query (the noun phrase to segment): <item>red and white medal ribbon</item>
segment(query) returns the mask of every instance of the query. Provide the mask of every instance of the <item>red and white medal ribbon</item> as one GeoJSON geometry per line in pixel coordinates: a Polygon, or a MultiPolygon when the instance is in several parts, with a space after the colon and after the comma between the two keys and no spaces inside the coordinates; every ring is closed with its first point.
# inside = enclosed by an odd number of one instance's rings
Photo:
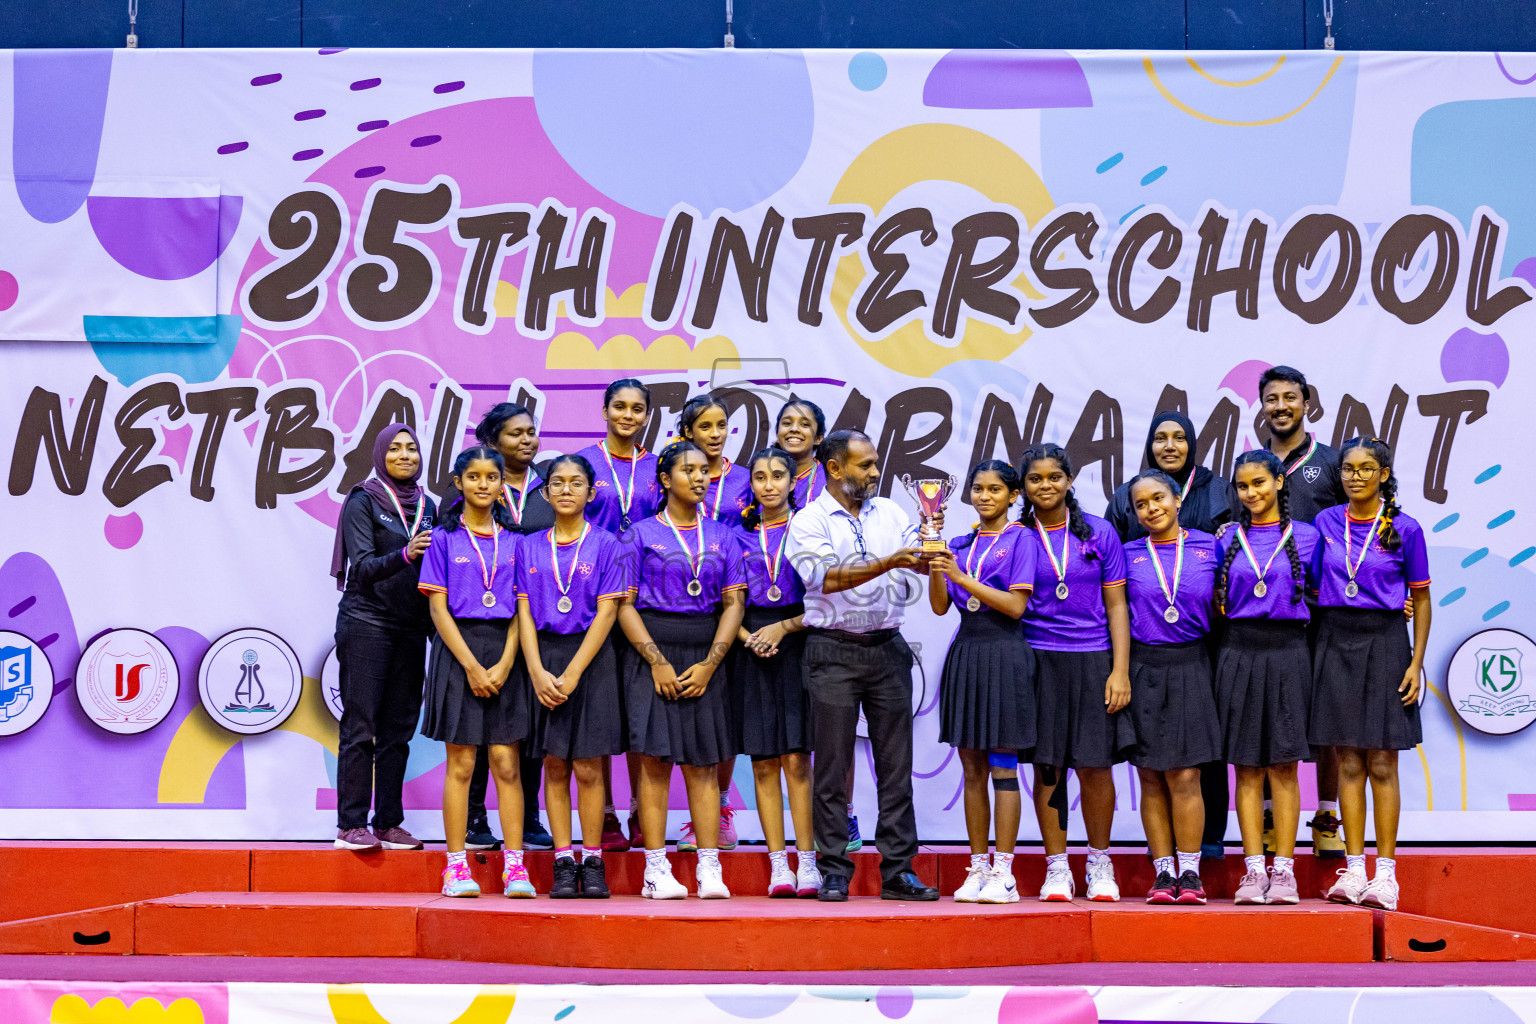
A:
{"type": "Polygon", "coordinates": [[[1057,559],[1049,541],[1048,533],[1037,516],[1035,526],[1050,563],[1058,578],[1058,584],[1054,591],[1058,600],[1066,600],[1069,594],[1069,588],[1065,580],[1070,554],[1070,511],[1067,511],[1063,527],[1064,545],[1061,560],[1057,559]]]}
{"type": "Polygon", "coordinates": [[[480,562],[482,577],[485,589],[482,599],[483,607],[493,608],[497,602],[493,589],[494,581],[499,559],[499,541],[500,527],[493,522],[492,526],[493,548],[492,559],[488,570],[482,553],[475,539],[475,532],[466,525],[469,540],[480,562]]]}
{"type": "Polygon", "coordinates": [[[767,601],[776,602],[782,599],[782,591],[777,584],[783,554],[786,549],[789,525],[793,518],[792,512],[783,521],[785,528],[781,536],[776,554],[770,559],[768,552],[767,534],[770,527],[779,524],[761,523],[758,529],[759,542],[768,576],[769,587],[766,592],[767,601]]]}
{"type": "Polygon", "coordinates": [[[1255,597],[1262,598],[1267,594],[1267,574],[1276,557],[1293,533],[1293,523],[1288,522],[1269,558],[1261,570],[1247,538],[1245,530],[1240,526],[1236,527],[1239,543],[1258,577],[1253,590],[1255,597]]]}
{"type": "Polygon", "coordinates": [[[1159,586],[1168,604],[1163,614],[1166,621],[1171,624],[1177,623],[1181,617],[1176,605],[1177,593],[1181,577],[1184,551],[1184,544],[1187,532],[1181,529],[1176,542],[1176,560],[1171,586],[1168,581],[1155,546],[1150,536],[1144,540],[1154,568],[1159,586]]]}
{"type": "Polygon", "coordinates": [[[573,605],[568,593],[573,583],[575,573],[578,567],[581,548],[591,529],[590,523],[584,523],[582,531],[575,545],[575,550],[570,570],[562,582],[558,558],[558,547],[554,528],[549,529],[549,540],[552,568],[556,584],[560,594],[556,607],[561,614],[569,613],[572,609],[573,605]]]}
{"type": "Polygon", "coordinates": [[[620,481],[605,439],[599,445],[613,481],[615,492],[619,502],[622,522],[627,526],[629,522],[629,514],[636,485],[636,474],[642,451],[638,446],[634,447],[628,488],[626,492],[620,481]]]}
{"type": "Polygon", "coordinates": [[[1348,579],[1344,591],[1346,598],[1352,599],[1358,595],[1359,587],[1356,576],[1370,547],[1371,539],[1375,535],[1383,516],[1385,507],[1384,503],[1379,503],[1377,512],[1369,530],[1362,543],[1362,551],[1358,560],[1353,559],[1351,551],[1352,533],[1352,523],[1346,509],[1344,528],[1346,552],[1346,568],[1348,579]]]}
{"type": "MultiPolygon", "coordinates": [[[[426,504],[424,493],[418,494],[417,507],[414,520],[408,528],[408,536],[414,537],[422,521],[426,504]]],[[[403,510],[403,506],[392,488],[386,485],[385,489],[398,516],[402,525],[406,525],[407,518],[403,510]]]]}
{"type": "Polygon", "coordinates": [[[688,595],[697,597],[702,593],[703,587],[699,577],[702,565],[705,544],[702,523],[696,520],[700,538],[700,547],[696,558],[684,539],[682,532],[672,520],[667,510],[663,509],[657,517],[667,524],[688,560],[692,577],[687,586],[688,595]]]}
{"type": "MultiPolygon", "coordinates": [[[[965,567],[966,574],[976,579],[973,565],[980,564],[984,570],[986,556],[991,553],[1000,539],[1001,531],[995,534],[991,534],[992,540],[985,553],[977,559],[976,554],[980,538],[988,535],[979,532],[973,541],[968,552],[965,567]]],[[[966,602],[966,610],[973,612],[980,611],[982,603],[980,599],[972,594],[966,602]]]]}

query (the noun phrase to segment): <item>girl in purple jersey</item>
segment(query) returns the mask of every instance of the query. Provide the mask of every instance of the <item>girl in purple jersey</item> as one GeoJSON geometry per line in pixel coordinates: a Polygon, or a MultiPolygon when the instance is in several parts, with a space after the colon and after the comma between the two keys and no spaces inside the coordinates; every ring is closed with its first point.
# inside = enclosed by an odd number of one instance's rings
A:
{"type": "Polygon", "coordinates": [[[825,471],[817,457],[817,447],[825,437],[825,416],[819,405],[792,394],[780,411],[776,420],[776,444],[791,456],[795,463],[793,483],[793,500],[797,506],[803,508],[820,495],[825,487],[825,471]]]}
{"type": "Polygon", "coordinates": [[[517,573],[520,637],[534,698],[529,749],[531,756],[542,759],[555,857],[550,898],[607,898],[609,894],[601,852],[604,811],[601,758],[625,750],[624,724],[620,712],[618,675],[608,637],[627,590],[620,540],[586,522],[584,513],[592,493],[594,469],[582,456],[564,455],[548,465],[544,489],[556,514],[555,526],[524,538],[517,573]],[[571,845],[571,777],[574,766],[583,843],[589,851],[579,865],[571,845]]]}
{"type": "Polygon", "coordinates": [[[465,852],[468,793],[478,745],[487,745],[506,844],[502,889],[507,896],[531,898],[536,894],[522,862],[523,797],[520,783],[519,746],[529,733],[529,694],[526,678],[514,672],[519,636],[512,622],[517,609],[515,579],[519,537],[497,524],[494,509],[501,494],[504,462],[496,450],[480,445],[460,453],[453,466],[453,483],[463,498],[445,511],[423,558],[418,587],[426,595],[437,635],[433,640],[427,676],[423,736],[444,742],[448,748],[442,806],[448,855],[441,892],[448,896],[477,896],[480,890],[469,873],[465,852]]]}
{"type": "Polygon", "coordinates": [[[747,607],[728,666],[741,730],[741,751],[751,757],[759,816],[770,857],[769,897],[816,898],[822,884],[815,857],[811,817],[811,717],[804,676],[804,585],[785,555],[790,523],[798,507],[792,497],[795,462],[785,451],[771,447],[756,452],[749,464],[754,500],[738,533],[747,582],[747,607]],[[787,788],[797,850],[798,874],[789,869],[786,846],[781,771],[787,788]]]}
{"type": "MultiPolygon", "coordinates": [[[[636,378],[624,378],[611,382],[604,391],[602,414],[606,432],[603,440],[578,452],[593,468],[596,476],[593,496],[585,511],[588,522],[622,538],[632,525],[655,514],[662,498],[656,484],[655,457],[639,445],[652,409],[649,389],[636,378]]],[[[602,848],[606,851],[621,851],[642,846],[638,814],[639,758],[626,758],[630,785],[629,838],[621,830],[613,802],[612,757],[602,758],[605,800],[602,848]]],[[[628,646],[620,630],[610,631],[617,671],[622,679],[628,646]]],[[[620,686],[620,710],[623,715],[623,690],[620,686]]]]}
{"type": "Polygon", "coordinates": [[[1157,904],[1205,904],[1206,898],[1199,872],[1205,813],[1199,765],[1221,760],[1222,745],[1213,695],[1211,662],[1206,640],[1210,627],[1217,566],[1216,541],[1211,534],[1181,526],[1181,491],[1174,479],[1158,469],[1147,469],[1131,480],[1126,493],[1127,504],[1144,535],[1124,544],[1131,637],[1131,712],[1138,742],[1130,760],[1136,765],[1142,788],[1141,817],[1157,875],[1146,902],[1157,904]]]}
{"type": "MultiPolygon", "coordinates": [[[[748,470],[732,463],[723,453],[729,430],[727,409],[719,399],[709,394],[700,394],[686,401],[677,421],[677,436],[696,445],[707,456],[709,478],[701,508],[706,517],[740,528],[747,507],[753,498],[748,470]]],[[[719,821],[719,849],[734,850],[738,841],[729,795],[735,759],[718,765],[717,777],[720,794],[719,821]]],[[[694,822],[685,823],[679,849],[686,852],[695,849],[694,822]]]]}
{"type": "Polygon", "coordinates": [[[1309,613],[1304,597],[1313,584],[1308,568],[1319,535],[1311,525],[1291,520],[1287,479],[1278,456],[1262,449],[1246,452],[1235,461],[1234,482],[1242,508],[1236,525],[1218,541],[1222,558],[1216,584],[1217,606],[1229,622],[1217,654],[1215,692],[1225,760],[1236,768],[1236,804],[1247,870],[1235,896],[1239,904],[1296,903],[1299,899],[1294,872],[1294,849],[1301,807],[1296,764],[1312,755],[1307,733],[1311,690],[1311,670],[1306,634],[1309,613]],[[1264,785],[1267,778],[1272,794],[1276,853],[1272,869],[1266,875],[1264,853],[1264,785]]]}
{"type": "Polygon", "coordinates": [[[960,623],[947,651],[940,690],[940,740],[959,749],[964,781],[964,808],[971,855],[967,877],[953,896],[956,902],[1011,903],[1019,901],[1012,862],[1022,812],[1016,768],[1019,752],[1033,749],[1036,739],[1035,660],[1019,626],[1036,579],[1035,543],[1022,525],[1007,520],[1022,488],[1018,474],[1006,461],[987,460],[972,468],[966,488],[980,521],[968,536],[956,539],[930,564],[929,593],[932,610],[942,617],[953,606],[959,609],[960,623]],[[994,816],[988,794],[989,776],[995,802],[996,852],[988,861],[989,834],[994,816]]]}
{"type": "Polygon", "coordinates": [[[1314,523],[1323,540],[1315,552],[1321,622],[1313,662],[1312,716],[1309,737],[1313,745],[1335,747],[1339,756],[1340,800],[1345,824],[1346,866],[1327,895],[1330,900],[1394,910],[1400,895],[1395,875],[1395,846],[1401,803],[1398,775],[1398,750],[1412,749],[1422,741],[1419,702],[1423,657],[1431,626],[1430,574],[1423,529],[1397,506],[1391,447],[1377,438],[1356,438],[1342,447],[1341,476],[1348,504],[1322,510],[1314,523]],[[1366,880],[1364,846],[1367,779],[1374,803],[1377,856],[1375,877],[1366,880]],[[1401,609],[1410,595],[1413,603],[1413,642],[1410,647],[1401,609]]]}
{"type": "Polygon", "coordinates": [[[1038,705],[1035,753],[1035,807],[1047,856],[1048,869],[1040,900],[1070,901],[1076,889],[1066,855],[1067,769],[1078,772],[1088,844],[1088,899],[1117,902],[1119,893],[1108,851],[1115,800],[1112,766],[1125,760],[1134,746],[1134,725],[1124,709],[1130,701],[1129,656],[1130,636],[1125,594],[1126,575],[1122,543],[1107,520],[1083,513],[1072,490],[1073,467],[1067,452],[1058,445],[1044,444],[1025,450],[1021,463],[1026,498],[1020,520],[1037,545],[1034,587],[1024,621],[1024,637],[1035,651],[1038,705]]]}
{"type": "Polygon", "coordinates": [[[681,766],[698,835],[698,893],[701,898],[728,898],[718,859],[718,788],[716,766],[735,757],[737,738],[725,673],[718,671],[742,621],[746,584],[739,543],[731,528],[704,515],[700,507],[708,482],[708,460],[692,442],[678,441],[667,446],[658,458],[658,479],[667,497],[666,506],[654,517],[635,525],[626,538],[631,575],[629,596],[619,612],[619,623],[637,655],[628,658],[625,678],[630,750],[643,756],[640,807],[647,857],[642,896],[655,899],[683,898],[687,890],[673,878],[665,849],[668,794],[673,765],[681,766]]]}

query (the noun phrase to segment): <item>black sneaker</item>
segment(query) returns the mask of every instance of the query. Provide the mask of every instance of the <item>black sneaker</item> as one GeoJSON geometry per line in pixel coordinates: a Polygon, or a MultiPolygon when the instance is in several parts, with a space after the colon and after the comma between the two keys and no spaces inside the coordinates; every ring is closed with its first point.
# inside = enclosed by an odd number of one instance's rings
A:
{"type": "Polygon", "coordinates": [[[523,827],[523,844],[525,849],[532,850],[552,850],[554,845],[552,835],[543,827],[536,813],[530,816],[526,816],[523,827]]]}
{"type": "Polygon", "coordinates": [[[582,898],[595,899],[606,899],[611,896],[606,880],[604,859],[589,857],[584,859],[580,867],[580,885],[582,898]]]}
{"type": "Polygon", "coordinates": [[[846,902],[849,897],[849,880],[841,875],[833,874],[824,874],[822,880],[821,888],[817,897],[820,902],[846,902]]]}
{"type": "Polygon", "coordinates": [[[562,857],[555,860],[553,867],[553,881],[548,894],[551,899],[574,899],[580,896],[578,868],[573,858],[562,857]]]}
{"type": "Polygon", "coordinates": [[[479,852],[498,850],[501,846],[501,841],[491,832],[488,822],[484,821],[470,822],[466,831],[465,846],[466,850],[479,852]]]}

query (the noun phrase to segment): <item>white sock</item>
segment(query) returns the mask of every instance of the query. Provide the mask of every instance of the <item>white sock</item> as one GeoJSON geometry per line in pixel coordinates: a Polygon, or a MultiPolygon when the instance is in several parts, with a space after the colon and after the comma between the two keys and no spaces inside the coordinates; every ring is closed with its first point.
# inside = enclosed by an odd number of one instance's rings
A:
{"type": "Polygon", "coordinates": [[[450,867],[456,864],[463,864],[467,865],[467,854],[464,850],[459,852],[449,852],[447,856],[447,862],[450,867]]]}
{"type": "Polygon", "coordinates": [[[665,847],[657,849],[645,849],[646,870],[665,871],[670,873],[670,863],[667,857],[665,847]]]}
{"type": "Polygon", "coordinates": [[[1155,872],[1158,874],[1165,874],[1176,877],[1174,858],[1170,856],[1153,858],[1155,872]]]}
{"type": "Polygon", "coordinates": [[[1347,871],[1365,877],[1366,875],[1366,856],[1362,854],[1360,855],[1346,855],[1346,859],[1347,871]]]}
{"type": "Polygon", "coordinates": [[[1276,873],[1294,873],[1294,858],[1275,855],[1273,863],[1273,868],[1276,873]]]}
{"type": "Polygon", "coordinates": [[[701,848],[697,850],[698,862],[700,866],[707,864],[719,869],[718,848],[701,848]]]}
{"type": "Polygon", "coordinates": [[[1263,855],[1245,856],[1245,866],[1247,871],[1251,873],[1255,872],[1261,874],[1265,873],[1265,859],[1263,855]]]}
{"type": "Polygon", "coordinates": [[[511,865],[523,865],[523,850],[507,849],[505,852],[505,863],[511,865]]]}
{"type": "Polygon", "coordinates": [[[1375,878],[1379,880],[1388,881],[1395,881],[1395,858],[1383,858],[1378,856],[1375,865],[1375,878]]]}
{"type": "Polygon", "coordinates": [[[815,852],[797,850],[797,862],[798,874],[802,877],[806,877],[820,874],[815,852]]]}
{"type": "Polygon", "coordinates": [[[1178,867],[1178,874],[1181,875],[1192,872],[1198,876],[1199,870],[1200,854],[1198,850],[1191,853],[1177,851],[1178,867]]]}
{"type": "Polygon", "coordinates": [[[989,865],[989,858],[987,854],[970,854],[970,865],[972,869],[987,869],[989,865]]]}
{"type": "Polygon", "coordinates": [[[995,852],[992,857],[992,864],[994,872],[1001,874],[1010,874],[1012,869],[1012,863],[1014,859],[1014,854],[995,852]]]}
{"type": "Polygon", "coordinates": [[[1098,863],[1109,861],[1109,854],[1107,849],[1096,849],[1090,846],[1088,848],[1088,864],[1091,866],[1098,863]]]}
{"type": "Polygon", "coordinates": [[[788,871],[788,854],[787,850],[781,850],[769,852],[771,868],[773,872],[788,871]]]}
{"type": "Polygon", "coordinates": [[[1328,801],[1320,800],[1318,804],[1318,812],[1331,812],[1334,816],[1338,816],[1338,801],[1328,801]]]}
{"type": "Polygon", "coordinates": [[[1048,871],[1058,867],[1069,870],[1068,856],[1065,852],[1061,854],[1051,855],[1046,856],[1048,871]]]}

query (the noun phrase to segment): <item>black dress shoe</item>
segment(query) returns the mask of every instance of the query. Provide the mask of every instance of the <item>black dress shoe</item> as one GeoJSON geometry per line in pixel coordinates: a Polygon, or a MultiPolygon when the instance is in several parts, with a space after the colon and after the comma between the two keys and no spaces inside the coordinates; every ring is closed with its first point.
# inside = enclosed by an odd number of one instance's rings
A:
{"type": "Polygon", "coordinates": [[[823,876],[821,887],[817,899],[823,902],[846,902],[849,897],[849,880],[837,874],[828,874],[823,876]]]}
{"type": "Polygon", "coordinates": [[[583,860],[580,869],[580,885],[582,898],[591,899],[606,899],[610,897],[610,891],[606,881],[604,859],[588,857],[583,860]]]}
{"type": "Polygon", "coordinates": [[[553,866],[553,881],[548,895],[552,899],[576,899],[580,894],[577,865],[572,857],[557,858],[553,866]]]}
{"type": "Polygon", "coordinates": [[[881,898],[887,900],[922,901],[937,901],[940,896],[938,889],[924,884],[915,872],[908,871],[882,886],[881,898]]]}

